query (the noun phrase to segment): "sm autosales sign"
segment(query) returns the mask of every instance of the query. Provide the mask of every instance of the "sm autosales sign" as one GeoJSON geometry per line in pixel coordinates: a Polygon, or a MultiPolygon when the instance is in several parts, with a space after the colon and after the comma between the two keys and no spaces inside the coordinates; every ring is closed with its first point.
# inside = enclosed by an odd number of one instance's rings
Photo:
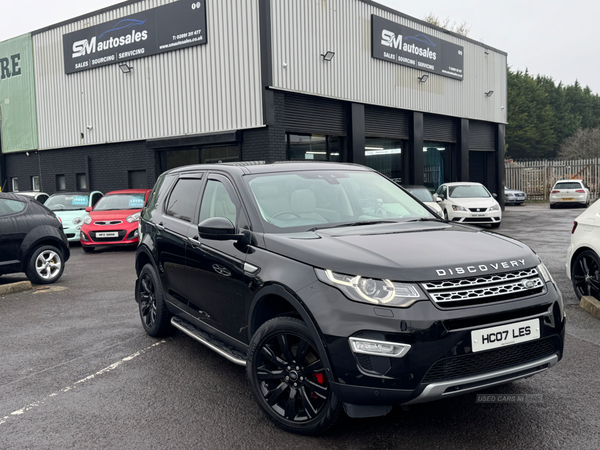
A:
{"type": "Polygon", "coordinates": [[[65,72],[69,74],[108,65],[206,43],[206,0],[180,0],[175,2],[71,33],[63,35],[63,44],[65,67],[65,72]]]}
{"type": "Polygon", "coordinates": [[[437,38],[375,15],[372,15],[372,57],[378,59],[461,80],[463,79],[463,47],[437,38]]]}

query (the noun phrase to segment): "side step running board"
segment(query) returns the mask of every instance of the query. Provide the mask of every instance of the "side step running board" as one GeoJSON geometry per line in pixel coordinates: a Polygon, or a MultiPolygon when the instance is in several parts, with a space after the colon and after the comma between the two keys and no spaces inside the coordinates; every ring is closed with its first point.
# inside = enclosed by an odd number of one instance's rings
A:
{"type": "Polygon", "coordinates": [[[228,346],[221,341],[184,320],[177,317],[172,317],[171,324],[178,329],[230,361],[241,366],[246,366],[246,362],[245,355],[238,351],[228,346]]]}

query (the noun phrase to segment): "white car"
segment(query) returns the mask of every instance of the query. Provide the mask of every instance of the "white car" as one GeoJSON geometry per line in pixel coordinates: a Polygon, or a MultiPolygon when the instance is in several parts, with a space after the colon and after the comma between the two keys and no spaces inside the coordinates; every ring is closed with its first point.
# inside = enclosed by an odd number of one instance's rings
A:
{"type": "Polygon", "coordinates": [[[490,224],[492,228],[497,228],[501,225],[502,213],[500,206],[491,193],[482,184],[474,182],[454,182],[450,183],[445,183],[439,186],[434,197],[442,200],[440,204],[446,219],[455,222],[470,224],[490,224]]]}
{"type": "Polygon", "coordinates": [[[590,190],[582,180],[558,180],[555,184],[549,195],[550,208],[555,208],[558,204],[573,205],[577,205],[585,207],[589,206],[590,202],[590,190]]]}
{"type": "Polygon", "coordinates": [[[408,191],[415,197],[443,218],[443,212],[437,201],[433,197],[431,193],[426,186],[419,185],[402,186],[408,191]]]}
{"type": "Polygon", "coordinates": [[[575,219],[572,231],[570,245],[567,251],[566,268],[567,276],[571,279],[575,293],[578,299],[585,295],[587,295],[600,299],[600,202],[595,202],[584,212],[575,219]]]}

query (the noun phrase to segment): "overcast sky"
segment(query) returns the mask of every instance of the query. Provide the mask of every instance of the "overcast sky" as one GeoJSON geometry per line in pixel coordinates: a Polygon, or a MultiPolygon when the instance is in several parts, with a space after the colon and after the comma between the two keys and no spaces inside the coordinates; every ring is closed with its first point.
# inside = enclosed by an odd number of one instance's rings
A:
{"type": "MultiPolygon", "coordinates": [[[[596,36],[600,9],[600,2],[585,0],[457,0],[453,1],[443,0],[379,0],[378,2],[421,20],[430,12],[442,19],[448,18],[458,23],[465,21],[471,26],[469,37],[508,53],[508,63],[514,71],[529,69],[529,73],[550,76],[557,82],[561,81],[565,84],[572,84],[577,80],[584,86],[588,85],[594,93],[600,93],[600,68],[599,41],[596,36]]],[[[117,0],[2,0],[1,10],[0,37],[1,41],[121,2],[117,0]]]]}

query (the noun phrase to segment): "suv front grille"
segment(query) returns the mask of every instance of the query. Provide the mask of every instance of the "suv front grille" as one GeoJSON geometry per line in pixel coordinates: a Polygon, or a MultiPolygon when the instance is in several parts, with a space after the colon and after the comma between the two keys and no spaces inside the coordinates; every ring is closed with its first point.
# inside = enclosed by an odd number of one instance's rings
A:
{"type": "Polygon", "coordinates": [[[465,377],[508,368],[534,361],[551,355],[557,352],[557,350],[554,338],[546,338],[522,344],[492,350],[480,353],[473,353],[440,360],[433,364],[422,381],[427,383],[465,377]]]}
{"type": "Polygon", "coordinates": [[[473,277],[461,279],[428,282],[422,283],[423,287],[438,306],[444,308],[476,305],[524,297],[544,292],[544,283],[535,267],[514,272],[473,277]]]}

